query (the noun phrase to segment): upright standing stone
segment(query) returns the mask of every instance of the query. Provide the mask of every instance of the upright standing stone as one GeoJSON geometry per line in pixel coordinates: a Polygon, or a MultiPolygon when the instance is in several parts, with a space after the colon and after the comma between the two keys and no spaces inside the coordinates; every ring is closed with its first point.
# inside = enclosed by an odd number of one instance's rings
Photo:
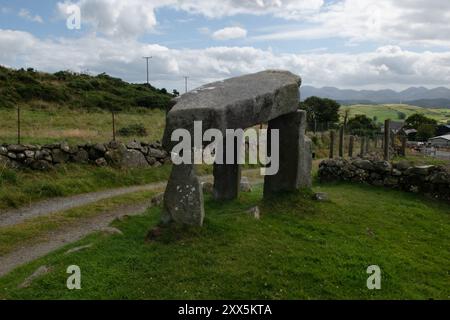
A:
{"type": "Polygon", "coordinates": [[[384,159],[385,161],[389,161],[390,157],[389,151],[390,145],[390,120],[388,119],[385,120],[384,129],[384,140],[383,144],[384,150],[384,159]]]}
{"type": "Polygon", "coordinates": [[[344,126],[341,126],[339,133],[339,157],[343,158],[344,152],[344,126]]]}
{"type": "Polygon", "coordinates": [[[164,196],[164,205],[162,217],[162,223],[168,223],[172,222],[195,226],[201,226],[203,223],[204,215],[203,194],[202,187],[195,173],[195,168],[193,164],[181,164],[173,166],[170,178],[168,182],[164,196]]]}
{"type": "Polygon", "coordinates": [[[330,140],[329,153],[329,157],[330,159],[334,158],[334,150],[335,138],[335,134],[334,130],[330,130],[330,140]]]}
{"type": "Polygon", "coordinates": [[[304,141],[300,140],[300,147],[303,145],[304,150],[301,153],[300,162],[298,163],[299,169],[299,188],[312,188],[312,174],[311,176],[312,168],[312,154],[313,152],[312,147],[312,143],[311,139],[307,136],[303,134],[304,141]]]}
{"type": "Polygon", "coordinates": [[[293,113],[285,115],[269,121],[269,126],[268,149],[271,154],[273,149],[270,136],[271,130],[279,129],[279,171],[274,175],[266,175],[264,181],[264,196],[267,197],[273,193],[298,190],[301,187],[311,187],[311,165],[312,161],[311,148],[311,141],[305,137],[306,119],[306,112],[301,109],[293,113]]]}
{"type": "Polygon", "coordinates": [[[214,164],[213,169],[214,182],[213,191],[213,195],[214,199],[222,201],[236,199],[238,196],[240,188],[241,173],[241,169],[239,164],[237,164],[237,141],[235,141],[234,147],[234,164],[226,164],[226,155],[225,140],[224,145],[223,156],[224,164],[214,164]]]}
{"type": "Polygon", "coordinates": [[[352,134],[349,139],[349,144],[348,155],[351,159],[353,156],[354,141],[354,137],[352,134]]]}

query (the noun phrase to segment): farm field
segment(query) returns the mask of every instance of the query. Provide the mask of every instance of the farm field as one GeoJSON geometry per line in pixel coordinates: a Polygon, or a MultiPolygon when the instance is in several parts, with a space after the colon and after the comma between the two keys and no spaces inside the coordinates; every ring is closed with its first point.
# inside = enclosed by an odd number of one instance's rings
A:
{"type": "MultiPolygon", "coordinates": [[[[92,142],[106,142],[112,140],[112,113],[99,109],[94,111],[90,111],[83,109],[71,109],[67,107],[59,107],[53,106],[42,109],[36,109],[28,106],[21,108],[21,142],[32,144],[43,144],[55,142],[66,141],[72,144],[92,142]]],[[[118,112],[115,116],[116,128],[116,132],[124,127],[135,124],[141,124],[146,128],[147,136],[132,136],[123,137],[117,136],[117,140],[122,140],[126,142],[136,139],[142,141],[153,141],[161,139],[165,123],[165,111],[158,109],[151,109],[137,108],[136,111],[124,111],[118,112]]],[[[14,109],[6,109],[4,108],[0,110],[0,143],[17,143],[17,111],[14,109]]]]}
{"type": "Polygon", "coordinates": [[[447,123],[447,121],[450,121],[450,109],[433,109],[401,104],[393,104],[371,105],[359,105],[341,106],[340,113],[342,118],[346,109],[350,110],[350,117],[352,117],[359,114],[363,114],[372,119],[376,116],[377,122],[382,122],[386,119],[396,120],[400,120],[399,113],[404,113],[407,117],[415,113],[419,113],[436,120],[441,123],[447,123]]]}

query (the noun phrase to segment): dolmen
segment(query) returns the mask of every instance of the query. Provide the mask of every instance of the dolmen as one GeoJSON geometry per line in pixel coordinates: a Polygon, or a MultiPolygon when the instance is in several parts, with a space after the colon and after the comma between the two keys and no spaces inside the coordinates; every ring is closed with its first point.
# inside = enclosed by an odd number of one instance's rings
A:
{"type": "MultiPolygon", "coordinates": [[[[298,110],[301,78],[289,71],[275,70],[268,70],[262,72],[246,75],[208,84],[173,99],[172,108],[167,112],[163,144],[165,150],[172,152],[172,161],[174,155],[192,161],[174,162],[172,170],[164,196],[162,222],[201,226],[204,218],[203,191],[195,169],[196,148],[211,144],[200,139],[212,132],[220,133],[224,138],[228,138],[230,129],[236,130],[249,128],[262,123],[268,123],[267,136],[267,150],[272,153],[277,147],[279,164],[276,171],[264,176],[264,198],[281,193],[311,187],[311,170],[312,156],[310,139],[305,135],[306,123],[306,111],[298,110]],[[192,149],[180,151],[176,146],[181,134],[188,134],[192,141],[188,141],[192,149]],[[277,146],[272,145],[275,132],[278,136],[277,146]],[[201,123],[200,134],[197,129],[201,123]]],[[[240,164],[235,161],[239,153],[236,149],[231,152],[229,147],[216,150],[216,159],[213,165],[213,198],[219,201],[238,198],[241,175],[240,164]],[[227,161],[217,161],[218,154],[227,161]]]]}

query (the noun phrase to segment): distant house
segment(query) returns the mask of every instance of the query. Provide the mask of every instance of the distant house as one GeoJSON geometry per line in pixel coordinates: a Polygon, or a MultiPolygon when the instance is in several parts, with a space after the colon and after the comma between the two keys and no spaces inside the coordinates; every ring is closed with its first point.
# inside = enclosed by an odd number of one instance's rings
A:
{"type": "Polygon", "coordinates": [[[402,134],[407,137],[407,140],[410,141],[414,141],[416,140],[417,130],[415,129],[407,129],[403,128],[402,130],[402,134]]]}
{"type": "Polygon", "coordinates": [[[450,147],[450,134],[446,134],[448,135],[444,135],[435,137],[429,139],[428,142],[431,146],[438,147],[450,147]]]}
{"type": "MultiPolygon", "coordinates": [[[[393,134],[399,134],[402,129],[404,125],[404,122],[402,121],[392,121],[391,119],[390,124],[390,129],[393,134]]],[[[381,132],[384,132],[384,124],[381,128],[381,132]]]]}
{"type": "Polygon", "coordinates": [[[450,125],[440,125],[437,127],[436,134],[437,136],[441,136],[445,135],[450,134],[450,125]]]}

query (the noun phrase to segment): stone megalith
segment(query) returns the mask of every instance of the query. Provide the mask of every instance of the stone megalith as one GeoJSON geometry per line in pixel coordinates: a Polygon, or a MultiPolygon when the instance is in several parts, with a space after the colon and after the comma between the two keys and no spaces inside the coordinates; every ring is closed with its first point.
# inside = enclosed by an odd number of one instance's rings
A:
{"type": "MultiPolygon", "coordinates": [[[[264,197],[268,196],[273,193],[298,190],[299,188],[303,188],[311,187],[311,165],[312,161],[311,140],[305,135],[306,123],[306,111],[298,110],[296,112],[284,115],[269,121],[269,136],[272,129],[279,129],[279,157],[280,166],[278,172],[274,175],[266,175],[264,181],[264,197]]],[[[268,139],[268,144],[269,152],[272,153],[271,139],[268,139]]]]}
{"type": "MultiPolygon", "coordinates": [[[[194,122],[201,121],[201,134],[210,129],[216,129],[226,138],[228,129],[243,129],[269,121],[269,136],[272,129],[280,129],[280,157],[279,172],[265,179],[265,193],[294,190],[311,185],[311,141],[305,136],[306,116],[305,111],[298,111],[300,78],[289,71],[269,70],[208,84],[174,99],[173,106],[167,113],[163,144],[165,150],[172,150],[180,141],[171,141],[172,133],[177,129],[186,129],[190,134],[192,147],[195,143],[194,122]]],[[[194,166],[185,164],[174,165],[164,198],[164,209],[163,222],[174,221],[186,224],[201,225],[203,218],[202,189],[195,175],[194,166]],[[192,188],[183,189],[183,185],[188,185],[192,188]],[[190,190],[188,196],[184,193],[190,190]]],[[[240,181],[240,166],[236,163],[227,163],[216,160],[213,171],[214,177],[213,195],[216,200],[229,200],[238,197],[240,181]]],[[[227,153],[224,147],[223,157],[227,153]]]]}
{"type": "Polygon", "coordinates": [[[203,195],[202,186],[195,173],[195,167],[191,164],[181,164],[179,165],[174,165],[164,195],[164,204],[162,218],[162,222],[166,224],[172,222],[189,225],[195,225],[202,226],[204,217],[203,195]]]}

